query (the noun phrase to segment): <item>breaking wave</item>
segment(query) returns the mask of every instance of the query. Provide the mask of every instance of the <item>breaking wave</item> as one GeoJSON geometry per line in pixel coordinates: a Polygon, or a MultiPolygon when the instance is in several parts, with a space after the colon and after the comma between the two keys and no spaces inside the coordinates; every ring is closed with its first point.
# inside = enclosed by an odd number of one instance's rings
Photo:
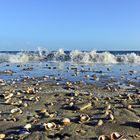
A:
{"type": "Polygon", "coordinates": [[[38,51],[30,52],[1,52],[0,55],[0,62],[19,63],[26,63],[30,61],[68,61],[75,63],[91,63],[108,64],[127,63],[140,64],[140,53],[138,54],[137,54],[133,52],[127,53],[123,53],[117,54],[109,52],[102,52],[90,51],[90,52],[74,50],[72,51],[64,51],[63,49],[59,49],[58,51],[47,52],[49,51],[45,50],[39,48],[38,51]]]}
{"type": "Polygon", "coordinates": [[[0,62],[4,62],[17,63],[26,63],[33,60],[40,60],[37,58],[40,58],[33,55],[31,55],[27,53],[20,52],[15,54],[0,53],[0,62]]]}

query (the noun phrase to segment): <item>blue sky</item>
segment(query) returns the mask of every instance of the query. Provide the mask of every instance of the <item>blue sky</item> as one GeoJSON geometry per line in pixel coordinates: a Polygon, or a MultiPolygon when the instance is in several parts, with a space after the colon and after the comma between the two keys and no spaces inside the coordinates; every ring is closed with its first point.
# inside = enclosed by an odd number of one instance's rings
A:
{"type": "Polygon", "coordinates": [[[140,0],[0,0],[0,50],[34,50],[38,47],[46,48],[49,50],[57,50],[58,48],[62,48],[65,50],[71,50],[75,49],[82,50],[140,50],[140,0]]]}

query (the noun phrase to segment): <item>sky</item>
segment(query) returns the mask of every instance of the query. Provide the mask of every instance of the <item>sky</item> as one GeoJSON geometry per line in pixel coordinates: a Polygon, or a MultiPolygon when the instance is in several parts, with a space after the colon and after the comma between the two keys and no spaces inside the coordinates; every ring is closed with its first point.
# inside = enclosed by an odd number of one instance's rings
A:
{"type": "Polygon", "coordinates": [[[47,48],[49,50],[57,50],[61,48],[65,50],[76,50],[74,49],[83,50],[140,50],[140,0],[0,0],[0,51],[6,50],[10,51],[17,50],[35,50],[39,47],[43,48],[47,48]]]}

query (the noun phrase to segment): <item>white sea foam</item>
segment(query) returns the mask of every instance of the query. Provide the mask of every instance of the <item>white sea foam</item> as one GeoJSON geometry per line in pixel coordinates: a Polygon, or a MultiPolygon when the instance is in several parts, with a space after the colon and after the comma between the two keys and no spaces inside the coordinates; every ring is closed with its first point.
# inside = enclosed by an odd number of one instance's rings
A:
{"type": "Polygon", "coordinates": [[[140,56],[135,54],[136,53],[129,53],[131,54],[121,55],[117,55],[116,58],[117,56],[117,61],[120,62],[125,63],[129,63],[140,64],[140,56]]]}
{"type": "Polygon", "coordinates": [[[37,51],[40,57],[43,57],[45,54],[45,56],[48,55],[49,52],[48,51],[46,48],[39,47],[38,46],[37,51]]]}
{"type": "Polygon", "coordinates": [[[60,60],[64,59],[65,55],[66,55],[63,49],[59,49],[58,51],[54,52],[54,60],[59,60],[60,58],[60,60]]]}
{"type": "Polygon", "coordinates": [[[75,50],[72,51],[68,53],[68,52],[66,53],[63,49],[59,49],[58,51],[53,52],[49,52],[45,49],[43,49],[39,48],[37,52],[26,52],[12,53],[0,53],[0,62],[20,63],[26,63],[30,61],[40,61],[38,60],[51,61],[69,61],[75,63],[83,63],[87,64],[90,63],[94,64],[95,63],[104,64],[108,64],[125,63],[123,64],[129,63],[136,64],[140,64],[140,55],[136,54],[137,53],[120,54],[116,55],[112,54],[109,52],[103,52],[99,53],[95,51],[86,52],[75,50]]]}
{"type": "Polygon", "coordinates": [[[0,62],[4,62],[17,63],[26,63],[33,60],[39,60],[40,57],[36,55],[32,55],[28,53],[22,52],[21,52],[14,54],[4,53],[0,53],[0,62]]]}
{"type": "Polygon", "coordinates": [[[76,50],[74,51],[73,51],[70,53],[71,59],[73,62],[84,63],[102,63],[106,64],[113,63],[117,63],[116,58],[114,55],[108,52],[98,53],[95,51],[87,52],[83,52],[76,50]]]}
{"type": "Polygon", "coordinates": [[[8,55],[5,53],[0,53],[0,62],[4,62],[8,60],[8,55]]]}
{"type": "Polygon", "coordinates": [[[30,58],[29,57],[27,54],[21,53],[16,54],[18,55],[9,55],[9,62],[14,63],[24,63],[28,62],[30,58]]]}

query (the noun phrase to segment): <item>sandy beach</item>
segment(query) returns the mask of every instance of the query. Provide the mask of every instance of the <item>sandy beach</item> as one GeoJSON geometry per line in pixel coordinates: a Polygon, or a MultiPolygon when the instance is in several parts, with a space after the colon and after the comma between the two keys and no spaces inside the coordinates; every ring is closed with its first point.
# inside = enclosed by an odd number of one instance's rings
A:
{"type": "Polygon", "coordinates": [[[102,140],[105,136],[105,140],[109,139],[113,136],[115,140],[140,140],[140,103],[140,96],[138,93],[138,89],[131,94],[131,91],[122,90],[122,89],[109,90],[104,87],[91,84],[84,85],[82,84],[74,84],[68,83],[61,85],[57,85],[50,82],[38,82],[39,78],[34,79],[24,79],[22,83],[18,84],[9,84],[1,85],[0,98],[0,137],[5,140],[11,140],[9,139],[20,140],[38,140],[61,139],[59,140],[67,139],[74,140],[83,139],[94,140],[98,139],[102,140]],[[114,135],[116,134],[118,138],[114,135]],[[103,137],[101,138],[101,134],[103,137]]]}

